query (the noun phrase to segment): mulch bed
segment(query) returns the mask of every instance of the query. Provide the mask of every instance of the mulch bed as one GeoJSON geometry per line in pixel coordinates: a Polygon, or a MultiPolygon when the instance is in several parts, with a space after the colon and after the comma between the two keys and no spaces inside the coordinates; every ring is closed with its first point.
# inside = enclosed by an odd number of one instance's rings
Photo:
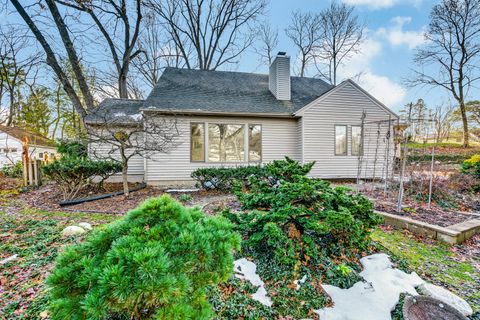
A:
{"type": "MultiPolygon", "coordinates": [[[[53,183],[49,183],[38,188],[22,194],[18,197],[29,206],[39,209],[49,211],[60,211],[123,214],[133,209],[147,199],[160,196],[166,193],[167,188],[159,188],[152,186],[148,186],[145,188],[137,191],[131,192],[128,196],[122,195],[112,197],[74,205],[61,207],[58,203],[63,199],[60,191],[53,183]]],[[[202,190],[190,192],[174,192],[168,193],[174,198],[179,199],[182,194],[189,194],[192,199],[184,204],[191,206],[197,205],[203,208],[207,214],[214,214],[223,208],[231,205],[235,208],[235,198],[228,194],[212,191],[208,192],[202,190]]],[[[79,194],[77,198],[81,198],[114,192],[122,190],[122,183],[108,183],[101,192],[93,192],[87,190],[79,194]]],[[[132,189],[138,186],[138,184],[132,184],[128,186],[132,189]]]]}
{"type": "Polygon", "coordinates": [[[396,205],[387,200],[383,201],[380,199],[374,199],[374,206],[375,210],[410,218],[438,226],[445,227],[473,219],[480,219],[480,216],[471,215],[454,211],[447,211],[433,204],[431,209],[421,206],[417,203],[405,203],[403,211],[399,213],[396,210],[396,205]]]}

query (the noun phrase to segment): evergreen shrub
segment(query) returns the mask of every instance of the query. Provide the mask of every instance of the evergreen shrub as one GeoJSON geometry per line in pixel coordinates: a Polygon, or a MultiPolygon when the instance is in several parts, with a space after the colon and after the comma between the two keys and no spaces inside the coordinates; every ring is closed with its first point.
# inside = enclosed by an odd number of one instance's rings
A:
{"type": "Polygon", "coordinates": [[[185,208],[169,196],[165,195],[159,198],[148,200],[121,219],[93,231],[84,242],[67,248],[59,257],[52,273],[47,282],[50,288],[50,310],[52,319],[211,319],[212,309],[206,297],[207,289],[227,280],[231,276],[233,267],[233,250],[239,249],[240,241],[239,235],[233,232],[230,222],[222,217],[207,217],[197,208],[185,208]]]}

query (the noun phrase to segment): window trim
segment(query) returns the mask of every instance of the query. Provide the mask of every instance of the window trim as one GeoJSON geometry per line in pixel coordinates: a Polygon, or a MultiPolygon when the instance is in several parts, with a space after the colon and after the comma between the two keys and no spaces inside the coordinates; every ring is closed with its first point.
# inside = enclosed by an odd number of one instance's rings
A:
{"type": "Polygon", "coordinates": [[[203,122],[190,122],[189,139],[190,137],[190,162],[195,163],[204,163],[206,159],[206,152],[207,144],[206,146],[207,137],[205,128],[207,123],[203,122]],[[192,129],[193,125],[202,125],[203,127],[203,152],[204,160],[193,160],[193,148],[192,129]]]}
{"type": "Polygon", "coordinates": [[[233,122],[220,120],[218,121],[191,121],[190,124],[189,138],[190,140],[190,163],[207,163],[224,165],[247,164],[251,163],[260,164],[263,162],[263,125],[259,123],[253,122],[254,123],[246,122],[237,123],[233,122]],[[208,140],[209,136],[208,129],[209,124],[217,124],[234,125],[238,125],[243,126],[244,132],[244,159],[240,161],[227,161],[223,162],[219,161],[208,161],[208,151],[209,145],[208,140]],[[202,124],[204,127],[204,161],[192,160],[192,140],[191,129],[193,124],[202,124]],[[250,161],[250,155],[249,126],[251,125],[260,126],[261,130],[260,134],[261,144],[261,156],[259,161],[250,161]]]}
{"type": "Polygon", "coordinates": [[[261,124],[251,123],[247,123],[246,125],[248,129],[247,132],[247,142],[248,150],[247,159],[247,163],[262,163],[263,159],[263,125],[261,124]],[[260,128],[260,159],[256,161],[250,160],[250,126],[259,126],[260,128]]]}
{"type": "Polygon", "coordinates": [[[351,125],[350,128],[350,142],[351,146],[350,151],[351,155],[354,156],[360,157],[364,156],[364,147],[362,144],[362,139],[363,133],[362,126],[360,125],[351,125]],[[356,127],[360,128],[360,136],[359,153],[357,154],[354,153],[353,142],[353,128],[356,127]]]}
{"type": "Polygon", "coordinates": [[[348,125],[340,124],[335,124],[334,127],[334,133],[333,137],[334,147],[334,155],[337,156],[348,156],[348,125]],[[345,153],[339,154],[337,154],[337,150],[336,145],[337,147],[336,136],[336,128],[339,127],[345,127],[345,139],[346,137],[345,145],[345,153]]]}

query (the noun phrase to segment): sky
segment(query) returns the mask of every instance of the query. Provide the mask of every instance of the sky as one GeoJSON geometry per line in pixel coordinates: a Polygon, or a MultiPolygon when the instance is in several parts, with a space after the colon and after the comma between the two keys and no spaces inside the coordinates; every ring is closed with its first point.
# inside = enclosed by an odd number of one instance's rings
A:
{"type": "MultiPolygon", "coordinates": [[[[360,53],[355,55],[340,68],[339,73],[340,81],[351,77],[375,97],[397,113],[406,103],[415,101],[421,97],[429,107],[434,108],[439,105],[450,105],[454,103],[446,90],[423,87],[410,88],[405,83],[413,74],[412,69],[416,67],[413,62],[415,50],[424,43],[423,32],[427,29],[431,8],[440,0],[337,0],[355,6],[355,11],[361,21],[365,21],[366,26],[365,37],[360,49],[360,53]],[[361,77],[353,77],[360,73],[361,77]]],[[[295,48],[285,34],[285,30],[290,20],[291,14],[294,10],[319,12],[331,3],[327,0],[270,0],[265,18],[273,27],[278,29],[279,37],[278,51],[285,51],[292,56],[292,63],[295,63],[295,48]]],[[[268,65],[259,65],[259,57],[253,50],[249,50],[241,58],[240,62],[233,69],[238,71],[262,73],[268,73],[268,65]]],[[[23,24],[16,12],[9,11],[8,15],[1,18],[8,23],[23,24]]],[[[471,90],[469,99],[480,99],[480,89],[471,90]]]]}
{"type": "MultiPolygon", "coordinates": [[[[399,111],[406,103],[422,98],[426,101],[427,105],[433,108],[437,105],[450,103],[448,94],[441,90],[428,88],[410,88],[405,85],[405,79],[412,75],[414,50],[424,42],[423,33],[428,26],[430,9],[439,1],[429,0],[342,0],[348,4],[355,5],[357,13],[360,19],[365,21],[367,27],[365,40],[361,46],[361,53],[356,55],[343,66],[339,72],[341,79],[350,78],[361,72],[362,76],[354,79],[378,99],[395,111],[399,111]]],[[[294,58],[295,50],[284,32],[289,22],[292,11],[296,10],[317,12],[329,5],[329,1],[315,0],[271,0],[268,8],[267,19],[275,27],[279,29],[279,51],[286,51],[294,58]]],[[[267,73],[267,66],[258,68],[258,63],[253,53],[247,53],[238,67],[240,71],[251,71],[267,73]]]]}

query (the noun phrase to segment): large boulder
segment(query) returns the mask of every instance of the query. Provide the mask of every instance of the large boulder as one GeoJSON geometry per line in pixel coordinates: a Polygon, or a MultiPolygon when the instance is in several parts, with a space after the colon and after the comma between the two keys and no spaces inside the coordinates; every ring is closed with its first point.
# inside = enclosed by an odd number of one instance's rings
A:
{"type": "Polygon", "coordinates": [[[62,236],[67,237],[74,236],[82,234],[86,232],[86,230],[79,226],[68,226],[62,230],[62,236]]]}
{"type": "Polygon", "coordinates": [[[449,305],[457,310],[466,316],[470,316],[473,312],[473,311],[469,304],[463,299],[454,294],[446,289],[445,288],[428,283],[424,283],[417,288],[420,294],[437,299],[449,305]]]}

